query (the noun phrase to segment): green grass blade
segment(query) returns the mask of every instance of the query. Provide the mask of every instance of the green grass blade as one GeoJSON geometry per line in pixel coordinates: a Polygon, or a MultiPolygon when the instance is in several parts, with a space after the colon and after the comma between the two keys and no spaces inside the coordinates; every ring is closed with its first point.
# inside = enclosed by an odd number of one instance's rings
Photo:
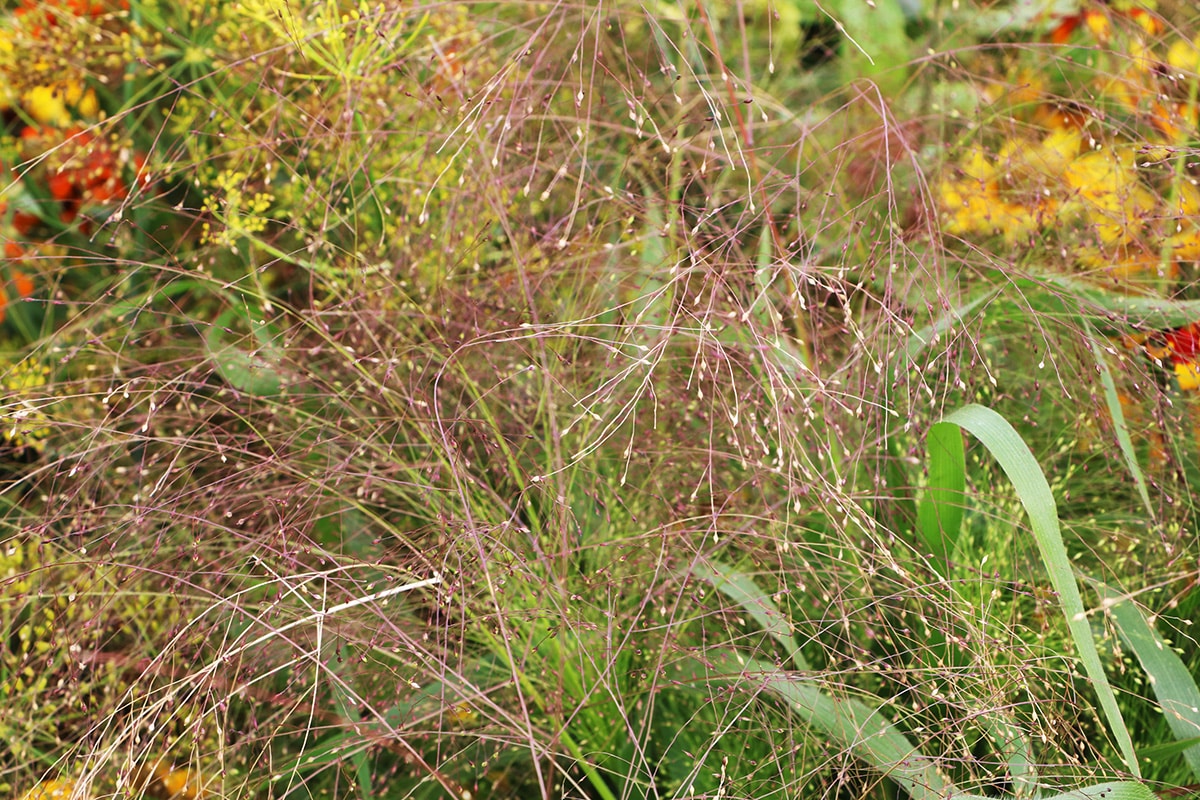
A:
{"type": "Polygon", "coordinates": [[[997,460],[1012,483],[1029,517],[1038,548],[1064,612],[1067,624],[1086,674],[1092,684],[1129,772],[1135,777],[1140,777],[1140,770],[1132,741],[1101,662],[1059,527],[1057,507],[1045,477],[1035,458],[1020,436],[1005,419],[990,409],[972,403],[949,414],[944,421],[958,425],[979,439],[997,460]]]}
{"type": "Polygon", "coordinates": [[[911,333],[906,341],[905,354],[909,359],[913,359],[934,342],[940,338],[942,334],[953,330],[956,325],[962,324],[964,315],[968,314],[980,306],[993,300],[1000,294],[1000,290],[992,289],[958,307],[949,310],[933,323],[911,333]]]}
{"type": "Polygon", "coordinates": [[[855,699],[830,697],[811,681],[797,680],[795,675],[762,661],[743,657],[732,651],[719,651],[709,655],[715,669],[725,674],[717,676],[720,681],[730,680],[743,685],[756,683],[786,703],[788,709],[812,728],[824,734],[832,744],[852,754],[897,783],[912,800],[938,800],[949,797],[960,797],[955,788],[938,769],[934,760],[921,752],[884,714],[880,708],[855,699]]]}
{"type": "Polygon", "coordinates": [[[1185,751],[1200,744],[1200,735],[1184,739],[1146,747],[1139,749],[1139,756],[1144,760],[1159,760],[1168,758],[1185,751]]]}
{"type": "Polygon", "coordinates": [[[997,752],[1007,765],[1012,788],[1017,797],[1035,797],[1038,781],[1038,773],[1030,741],[1018,727],[1008,720],[992,714],[981,716],[980,720],[997,752]]]}
{"type": "Polygon", "coordinates": [[[1170,328],[1188,324],[1200,316],[1200,300],[1179,300],[1150,296],[1127,294],[1099,288],[1079,277],[1056,275],[1052,276],[1041,276],[1036,280],[1018,279],[1013,282],[1014,287],[1021,291],[1043,289],[1048,285],[1063,289],[1075,312],[1101,323],[1115,319],[1121,322],[1113,328],[1120,330],[1128,330],[1131,321],[1145,328],[1170,328]],[[1108,313],[1101,314],[1087,306],[1093,306],[1108,313]]]}
{"type": "Polygon", "coordinates": [[[768,594],[761,590],[749,576],[728,565],[716,560],[697,563],[690,568],[691,574],[707,582],[735,603],[744,611],[766,632],[782,645],[797,670],[806,671],[810,669],[795,639],[793,626],[768,594]]]}
{"type": "Polygon", "coordinates": [[[945,577],[960,534],[964,508],[966,479],[965,460],[961,429],[957,424],[939,423],[932,426],[927,438],[928,465],[929,473],[928,482],[918,509],[918,526],[923,542],[934,558],[934,564],[945,577]]]}
{"type": "Polygon", "coordinates": [[[1150,519],[1154,518],[1154,510],[1151,503],[1145,479],[1139,465],[1122,409],[1116,387],[1103,350],[1097,341],[1098,335],[1091,326],[1087,325],[1089,335],[1088,341],[1094,355],[1104,391],[1105,401],[1114,425],[1120,451],[1148,514],[1150,519]]]}
{"type": "MultiPolygon", "coordinates": [[[[1143,784],[1131,781],[1119,781],[1102,783],[1048,796],[1042,797],[1041,800],[1158,800],[1158,796],[1143,784]]],[[[978,795],[955,795],[953,800],[992,800],[994,799],[978,795]]]]}
{"type": "Polygon", "coordinates": [[[909,476],[905,466],[905,452],[899,436],[887,436],[885,447],[888,456],[884,465],[884,473],[889,491],[888,497],[876,503],[874,509],[876,520],[897,534],[907,536],[917,529],[917,504],[914,498],[913,480],[909,476]]]}
{"type": "MultiPolygon", "coordinates": [[[[1128,597],[1117,592],[1113,588],[1098,580],[1088,580],[1099,595],[1123,643],[1135,656],[1147,676],[1168,724],[1177,740],[1188,740],[1200,735],[1200,693],[1195,680],[1180,658],[1151,626],[1145,616],[1128,597]]],[[[1200,745],[1194,745],[1184,750],[1183,754],[1196,777],[1200,781],[1200,745]]]]}
{"type": "MultiPolygon", "coordinates": [[[[351,747],[346,749],[345,756],[353,770],[355,781],[354,789],[357,797],[367,800],[374,796],[372,777],[367,749],[362,747],[351,747]]],[[[335,701],[337,710],[341,717],[356,726],[362,725],[363,720],[353,696],[341,682],[341,678],[336,676],[329,683],[330,689],[335,701]]]]}

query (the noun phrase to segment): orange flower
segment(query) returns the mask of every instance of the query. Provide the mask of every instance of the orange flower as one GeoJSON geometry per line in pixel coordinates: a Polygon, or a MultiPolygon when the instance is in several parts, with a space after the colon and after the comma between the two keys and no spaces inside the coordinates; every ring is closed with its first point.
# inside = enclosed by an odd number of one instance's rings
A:
{"type": "Polygon", "coordinates": [[[21,134],[27,156],[32,157],[48,154],[44,163],[46,185],[51,197],[59,203],[58,217],[65,225],[74,222],[82,208],[89,204],[103,204],[126,197],[129,190],[119,175],[125,166],[136,163],[122,147],[77,126],[62,131],[53,128],[27,126],[21,134]]]}
{"type": "Polygon", "coordinates": [[[14,269],[13,272],[13,285],[18,295],[23,299],[32,296],[34,289],[34,285],[32,280],[22,272],[14,269]]]}
{"type": "Polygon", "coordinates": [[[1054,44],[1066,44],[1070,39],[1072,34],[1081,26],[1087,29],[1099,43],[1107,43],[1112,37],[1114,17],[1120,17],[1133,22],[1150,36],[1159,36],[1163,31],[1165,26],[1162,20],[1146,7],[1129,2],[1124,2],[1109,6],[1102,3],[1094,3],[1079,13],[1062,17],[1059,23],[1049,34],[1049,41],[1054,44]]]}
{"type": "Polygon", "coordinates": [[[60,172],[50,177],[48,183],[51,195],[55,200],[64,201],[70,199],[74,190],[74,183],[70,174],[64,172],[60,172]]]}
{"type": "MultiPolygon", "coordinates": [[[[17,296],[23,299],[31,296],[35,288],[33,280],[24,272],[12,267],[9,284],[17,296]]],[[[10,240],[6,240],[3,247],[4,257],[10,262],[18,262],[26,257],[27,251],[20,243],[10,240]]],[[[0,322],[4,322],[10,291],[0,291],[0,322]]]]}

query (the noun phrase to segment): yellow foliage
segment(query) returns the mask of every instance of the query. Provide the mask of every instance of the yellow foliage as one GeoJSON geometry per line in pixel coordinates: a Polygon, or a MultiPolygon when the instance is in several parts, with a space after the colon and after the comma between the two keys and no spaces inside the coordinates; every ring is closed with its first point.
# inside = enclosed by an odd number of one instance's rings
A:
{"type": "MultiPolygon", "coordinates": [[[[1057,251],[1076,267],[1109,280],[1168,279],[1178,274],[1179,261],[1200,261],[1200,189],[1193,180],[1168,179],[1170,165],[1181,153],[1180,144],[1193,140],[1200,118],[1195,100],[1181,100],[1180,77],[1200,71],[1200,38],[1162,43],[1138,34],[1122,38],[1125,58],[1123,70],[1098,79],[1096,90],[1106,103],[1093,107],[1069,103],[1037,102],[1048,95],[1043,78],[1026,68],[1016,73],[1008,96],[1018,117],[1042,131],[1038,134],[1009,133],[990,153],[978,144],[963,154],[949,175],[934,185],[943,233],[963,237],[999,237],[1010,247],[1033,246],[1036,240],[1058,243],[1057,251]],[[1105,107],[1132,115],[1135,134],[1104,131],[1105,107]],[[1015,110],[1020,105],[1034,107],[1023,114],[1015,110]]],[[[1097,40],[1114,36],[1112,12],[1100,10],[1077,19],[1097,40]]],[[[1158,30],[1162,22],[1140,5],[1113,12],[1147,30],[1158,30]]]]}
{"type": "Polygon", "coordinates": [[[1017,74],[1012,87],[1007,94],[1007,101],[1014,108],[1037,103],[1043,96],[1046,88],[1044,78],[1037,72],[1031,69],[1023,69],[1017,74]]]}
{"type": "Polygon", "coordinates": [[[997,172],[996,168],[979,148],[974,148],[960,164],[960,169],[966,177],[982,182],[989,182],[989,188],[994,189],[994,182],[997,172]]]}
{"type": "Polygon", "coordinates": [[[1200,37],[1195,41],[1188,41],[1184,39],[1177,40],[1169,46],[1166,56],[1166,62],[1175,72],[1190,73],[1200,72],[1200,37]]]}
{"type": "Polygon", "coordinates": [[[1200,215],[1200,188],[1190,181],[1181,181],[1178,187],[1176,201],[1178,214],[1184,216],[1193,216],[1200,215]]]}
{"type": "Polygon", "coordinates": [[[1168,237],[1167,241],[1172,250],[1173,259],[1183,261],[1200,261],[1200,230],[1195,227],[1189,227],[1168,237]]]}
{"type": "Polygon", "coordinates": [[[1190,362],[1185,363],[1179,363],[1174,366],[1174,373],[1180,389],[1186,391],[1200,389],[1200,365],[1190,362]]]}
{"type": "Polygon", "coordinates": [[[1171,278],[1177,274],[1177,267],[1172,261],[1164,264],[1160,255],[1137,246],[1129,246],[1110,249],[1101,249],[1093,247],[1084,247],[1076,249],[1075,256],[1077,265],[1085,271],[1123,285],[1133,280],[1148,278],[1171,278]]]}
{"type": "Polygon", "coordinates": [[[188,769],[161,769],[156,776],[158,781],[161,795],[171,800],[200,800],[208,796],[201,782],[201,776],[188,769]]]}
{"type": "Polygon", "coordinates": [[[1083,139],[1082,134],[1077,128],[1061,128],[1048,134],[1035,151],[1036,155],[1036,163],[1042,173],[1048,176],[1054,176],[1062,174],[1070,163],[1077,158],[1083,149],[1083,139]]]}
{"type": "Polygon", "coordinates": [[[939,199],[941,207],[945,210],[943,229],[948,234],[959,236],[980,232],[987,232],[977,223],[989,213],[991,204],[986,192],[975,191],[968,181],[943,182],[939,187],[939,199]]]}
{"type": "Polygon", "coordinates": [[[1140,180],[1131,165],[1111,150],[1088,152],[1068,163],[1062,173],[1063,182],[1073,195],[1084,200],[1083,213],[1088,227],[1095,232],[1102,244],[1109,247],[1129,242],[1146,219],[1154,213],[1158,205],[1158,199],[1140,180]]]}
{"type": "Polygon", "coordinates": [[[1155,129],[1160,133],[1166,141],[1173,143],[1184,143],[1191,139],[1197,128],[1198,119],[1197,110],[1193,105],[1178,102],[1170,103],[1163,103],[1156,100],[1151,103],[1150,114],[1150,120],[1155,129]]]}
{"type": "Polygon", "coordinates": [[[23,796],[20,800],[69,800],[87,797],[86,793],[79,791],[75,782],[70,780],[51,780],[37,785],[23,796]]]}

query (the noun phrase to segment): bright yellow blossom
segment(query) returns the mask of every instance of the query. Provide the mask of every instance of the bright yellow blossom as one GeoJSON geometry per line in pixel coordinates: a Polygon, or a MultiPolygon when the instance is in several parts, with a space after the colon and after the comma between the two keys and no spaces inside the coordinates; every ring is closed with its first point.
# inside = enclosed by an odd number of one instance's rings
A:
{"type": "Polygon", "coordinates": [[[48,85],[36,86],[23,92],[21,96],[21,103],[30,117],[41,124],[64,128],[71,123],[76,115],[81,118],[92,118],[97,114],[99,107],[97,98],[92,88],[85,89],[79,81],[69,80],[48,85]],[[75,110],[75,115],[71,114],[71,109],[75,110]]]}

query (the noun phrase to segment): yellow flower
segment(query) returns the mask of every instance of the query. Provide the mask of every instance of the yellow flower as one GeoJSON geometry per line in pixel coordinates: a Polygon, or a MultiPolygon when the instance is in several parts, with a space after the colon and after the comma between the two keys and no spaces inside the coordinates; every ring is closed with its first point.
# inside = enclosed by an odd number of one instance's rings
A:
{"type": "Polygon", "coordinates": [[[22,104],[28,114],[38,123],[64,127],[69,124],[70,118],[61,95],[52,84],[34,87],[25,91],[21,97],[22,104]]]}
{"type": "Polygon", "coordinates": [[[79,81],[67,80],[48,85],[36,86],[22,93],[21,101],[27,113],[40,124],[66,127],[74,120],[70,110],[72,107],[78,117],[87,118],[95,117],[100,107],[93,89],[85,89],[79,81]]]}

